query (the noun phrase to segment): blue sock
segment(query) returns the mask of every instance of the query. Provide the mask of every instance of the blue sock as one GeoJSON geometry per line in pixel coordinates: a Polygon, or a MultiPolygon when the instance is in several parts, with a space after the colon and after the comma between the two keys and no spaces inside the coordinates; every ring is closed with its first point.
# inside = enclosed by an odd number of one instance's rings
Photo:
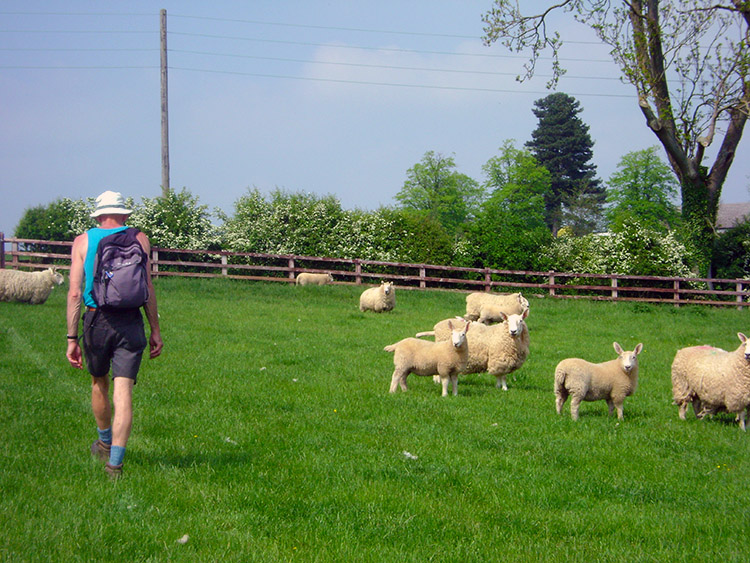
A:
{"type": "Polygon", "coordinates": [[[99,438],[104,444],[110,445],[112,441],[112,428],[110,428],[103,430],[97,428],[99,438]]]}
{"type": "Polygon", "coordinates": [[[125,452],[125,447],[112,445],[110,452],[109,464],[115,466],[122,464],[124,458],[125,452]]]}

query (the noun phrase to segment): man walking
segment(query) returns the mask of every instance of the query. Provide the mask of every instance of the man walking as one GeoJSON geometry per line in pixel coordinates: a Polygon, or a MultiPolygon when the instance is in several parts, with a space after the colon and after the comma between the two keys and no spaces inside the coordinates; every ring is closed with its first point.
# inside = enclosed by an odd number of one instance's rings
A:
{"type": "MultiPolygon", "coordinates": [[[[106,191],[97,197],[95,210],[91,215],[100,225],[76,237],[72,247],[69,291],[67,298],[67,358],[73,367],[82,369],[83,363],[78,330],[82,303],[85,308],[83,320],[83,347],[87,368],[92,377],[91,402],[99,437],[91,446],[92,455],[106,462],[105,471],[113,478],[118,478],[122,473],[123,460],[132,425],[132,395],[146,342],[143,319],[139,308],[117,309],[99,307],[93,295],[95,262],[99,242],[105,237],[127,229],[125,222],[132,211],[126,207],[124,197],[118,192],[106,191]],[[110,377],[113,383],[112,402],[109,397],[110,377]]],[[[160,331],[156,299],[148,265],[146,262],[146,278],[149,296],[143,307],[150,329],[149,346],[151,359],[159,356],[163,346],[160,331]]],[[[138,231],[137,240],[148,258],[150,254],[150,241],[144,233],[138,231]]]]}

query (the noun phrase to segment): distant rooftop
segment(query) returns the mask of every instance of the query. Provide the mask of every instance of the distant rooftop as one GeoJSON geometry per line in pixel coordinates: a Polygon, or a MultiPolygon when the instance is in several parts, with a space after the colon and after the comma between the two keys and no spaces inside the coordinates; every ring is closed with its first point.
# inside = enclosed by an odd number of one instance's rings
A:
{"type": "Polygon", "coordinates": [[[719,206],[717,215],[716,228],[719,231],[725,231],[735,226],[750,216],[750,202],[746,202],[742,203],[720,203],[719,206]]]}

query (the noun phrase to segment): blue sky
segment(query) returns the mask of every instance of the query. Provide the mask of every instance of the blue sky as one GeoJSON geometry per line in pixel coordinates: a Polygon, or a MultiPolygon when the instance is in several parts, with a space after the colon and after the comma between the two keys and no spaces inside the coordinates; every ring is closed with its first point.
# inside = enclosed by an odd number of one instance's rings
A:
{"type": "MultiPolygon", "coordinates": [[[[508,138],[522,146],[538,123],[532,111],[534,101],[547,95],[544,75],[522,85],[515,80],[525,60],[499,46],[483,47],[481,15],[491,6],[490,0],[330,1],[253,0],[248,2],[146,1],[113,2],[5,0],[0,5],[0,138],[0,230],[11,235],[25,209],[64,197],[85,198],[110,188],[136,199],[159,196],[161,179],[159,12],[163,7],[168,15],[170,182],[173,189],[187,188],[202,203],[232,215],[235,201],[253,187],[267,193],[275,188],[336,196],[345,209],[371,209],[393,204],[409,170],[428,150],[454,157],[458,171],[482,181],[482,167],[508,138]]],[[[559,20],[565,45],[561,54],[568,72],[557,89],[575,97],[584,109],[580,117],[590,127],[598,176],[607,180],[624,154],[659,144],[646,127],[631,86],[623,84],[603,45],[585,28],[568,19],[559,20]]],[[[750,161],[745,137],[722,194],[725,202],[750,201],[750,161]]],[[[539,75],[549,74],[548,61],[540,61],[539,75]]]]}

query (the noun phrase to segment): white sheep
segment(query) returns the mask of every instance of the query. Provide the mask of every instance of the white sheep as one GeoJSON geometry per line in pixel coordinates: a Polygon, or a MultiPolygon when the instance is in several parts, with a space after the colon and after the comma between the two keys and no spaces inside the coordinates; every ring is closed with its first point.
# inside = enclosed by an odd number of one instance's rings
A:
{"type": "Polygon", "coordinates": [[[360,296],[359,307],[362,312],[368,311],[379,312],[391,311],[395,306],[395,286],[390,282],[381,282],[380,286],[370,288],[365,290],[360,296]]]}
{"type": "Polygon", "coordinates": [[[632,395],[636,389],[638,380],[638,356],[644,347],[640,342],[633,351],[624,351],[616,341],[613,346],[618,355],[617,359],[601,363],[593,363],[577,358],[563,359],[556,367],[554,378],[554,387],[557,413],[561,415],[563,406],[569,395],[571,399],[570,411],[573,420],[578,420],[579,406],[582,401],[590,401],[605,400],[608,406],[610,415],[617,409],[618,420],[623,420],[623,405],[625,397],[632,395]]]}
{"type": "Polygon", "coordinates": [[[439,376],[442,383],[442,396],[448,396],[448,383],[451,383],[453,396],[457,395],[457,376],[464,368],[467,362],[469,354],[467,339],[470,322],[460,328],[456,328],[449,322],[451,333],[450,339],[440,342],[425,341],[418,338],[406,338],[394,344],[384,347],[385,351],[394,353],[394,370],[390,387],[390,393],[394,393],[400,385],[403,391],[407,391],[406,378],[411,373],[422,376],[439,376]]]}
{"type": "MultiPolygon", "coordinates": [[[[507,390],[507,375],[520,368],[528,357],[529,351],[529,332],[525,320],[530,312],[527,308],[522,314],[500,315],[504,323],[493,325],[485,325],[477,323],[468,336],[469,352],[469,358],[467,364],[462,373],[466,374],[487,372],[496,377],[496,387],[507,390]]],[[[459,327],[466,321],[459,318],[451,320],[444,320],[437,323],[432,331],[418,333],[416,337],[434,335],[436,341],[443,341],[449,338],[450,332],[448,328],[449,324],[454,324],[459,327]]]]}
{"type": "Polygon", "coordinates": [[[697,346],[680,349],[676,354],[671,367],[672,391],[674,401],[679,407],[679,417],[684,420],[688,405],[692,403],[695,414],[700,418],[721,411],[725,411],[736,414],[741,429],[746,431],[746,416],[750,411],[750,342],[742,332],[737,334],[742,344],[735,350],[730,352],[709,346],[697,346]]]}
{"type": "Polygon", "coordinates": [[[33,304],[41,304],[46,301],[54,287],[63,283],[63,275],[57,271],[55,266],[42,271],[30,272],[18,270],[4,269],[0,270],[0,301],[15,301],[33,304]]]}
{"type": "Polygon", "coordinates": [[[520,314],[529,309],[529,301],[519,293],[505,294],[482,292],[474,292],[466,295],[466,313],[465,318],[470,320],[477,321],[483,324],[492,324],[502,322],[503,320],[502,314],[509,315],[516,314],[520,314]]]}
{"type": "Polygon", "coordinates": [[[304,272],[298,274],[295,280],[295,284],[304,286],[309,285],[324,285],[333,283],[333,278],[331,274],[327,273],[314,273],[304,272]]]}

